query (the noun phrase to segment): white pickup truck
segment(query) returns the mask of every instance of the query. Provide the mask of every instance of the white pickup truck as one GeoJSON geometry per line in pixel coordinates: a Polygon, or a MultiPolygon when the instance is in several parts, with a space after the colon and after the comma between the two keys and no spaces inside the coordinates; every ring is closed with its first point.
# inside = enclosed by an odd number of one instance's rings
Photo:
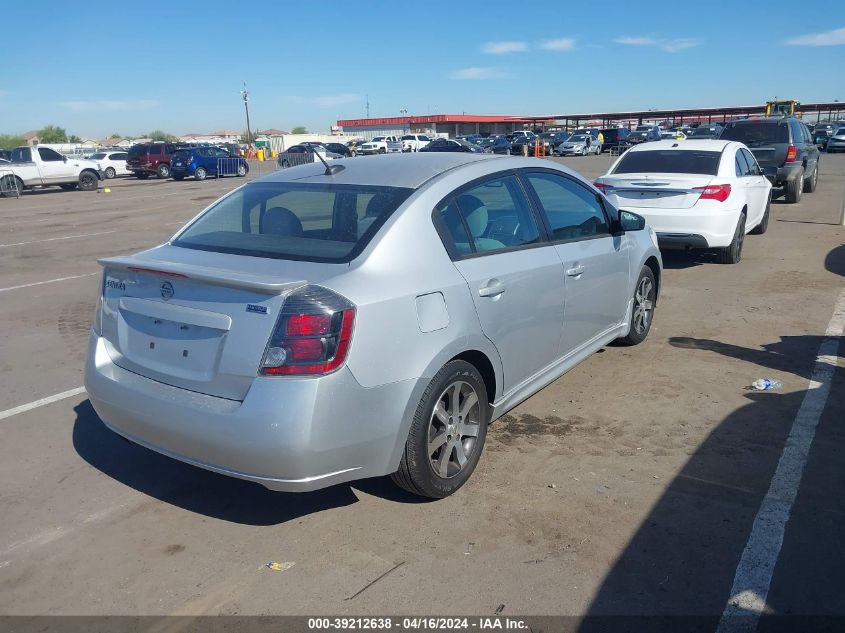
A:
{"type": "Polygon", "coordinates": [[[406,134],[401,137],[404,152],[417,152],[429,144],[432,139],[426,135],[422,134],[406,134]]]}
{"type": "Polygon", "coordinates": [[[362,145],[359,149],[359,153],[366,155],[371,154],[400,153],[403,148],[402,144],[398,137],[394,136],[377,136],[362,145]]]}
{"type": "Polygon", "coordinates": [[[48,147],[30,147],[25,146],[12,149],[9,163],[3,163],[0,167],[0,193],[6,197],[19,195],[24,190],[39,187],[58,186],[67,190],[79,189],[85,191],[96,190],[104,175],[97,162],[78,158],[69,158],[48,147]]]}

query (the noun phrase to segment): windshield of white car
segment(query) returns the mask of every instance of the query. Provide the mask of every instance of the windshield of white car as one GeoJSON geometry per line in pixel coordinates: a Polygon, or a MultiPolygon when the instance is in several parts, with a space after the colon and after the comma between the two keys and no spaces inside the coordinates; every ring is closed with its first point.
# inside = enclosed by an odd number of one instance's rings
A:
{"type": "Polygon", "coordinates": [[[613,169],[612,174],[633,173],[672,173],[716,175],[718,171],[721,153],[712,151],[684,150],[671,149],[666,150],[632,151],[625,153],[617,166],[613,169]]]}
{"type": "Polygon", "coordinates": [[[254,182],[220,200],[189,226],[173,243],[179,247],[257,257],[333,263],[345,263],[357,256],[388,218],[412,193],[413,189],[359,185],[310,184],[282,182],[254,182]]]}

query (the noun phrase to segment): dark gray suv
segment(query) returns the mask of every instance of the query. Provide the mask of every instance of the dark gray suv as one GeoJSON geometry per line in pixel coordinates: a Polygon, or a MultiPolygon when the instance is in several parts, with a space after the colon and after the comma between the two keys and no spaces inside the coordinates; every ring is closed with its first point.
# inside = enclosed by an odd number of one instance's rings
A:
{"type": "Polygon", "coordinates": [[[728,122],[719,139],[742,142],[749,147],[766,176],[774,185],[784,187],[786,200],[791,203],[799,202],[802,192],[811,193],[816,189],[818,177],[818,163],[820,152],[805,124],[795,117],[767,117],[728,122]]]}

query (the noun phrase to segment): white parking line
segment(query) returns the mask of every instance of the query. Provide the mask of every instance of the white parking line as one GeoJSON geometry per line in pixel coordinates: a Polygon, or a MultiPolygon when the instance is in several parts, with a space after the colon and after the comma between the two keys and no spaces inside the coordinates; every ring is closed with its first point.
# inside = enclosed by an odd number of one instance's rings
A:
{"type": "Polygon", "coordinates": [[[99,274],[99,272],[90,273],[77,275],[36,282],[3,288],[0,288],[0,292],[10,291],[20,289],[36,286],[52,283],[73,279],[81,278],[99,274]]]}
{"type": "Polygon", "coordinates": [[[78,387],[73,389],[37,400],[5,411],[0,412],[0,420],[2,420],[24,412],[62,400],[85,392],[85,387],[78,387]]]}
{"type": "Polygon", "coordinates": [[[117,230],[109,230],[111,231],[98,232],[86,234],[81,234],[50,238],[29,241],[6,244],[0,244],[0,248],[5,247],[19,246],[24,245],[37,243],[63,240],[87,237],[96,236],[113,233],[117,230]]]}
{"type": "Polygon", "coordinates": [[[768,490],[757,512],[748,541],[739,561],[729,599],[717,629],[717,633],[752,632],[756,629],[759,618],[767,608],[766,601],[773,574],[783,542],[785,530],[798,490],[819,420],[825,408],[838,358],[839,339],[845,332],[845,291],[842,290],[820,347],[806,393],[796,416],[768,490]]]}

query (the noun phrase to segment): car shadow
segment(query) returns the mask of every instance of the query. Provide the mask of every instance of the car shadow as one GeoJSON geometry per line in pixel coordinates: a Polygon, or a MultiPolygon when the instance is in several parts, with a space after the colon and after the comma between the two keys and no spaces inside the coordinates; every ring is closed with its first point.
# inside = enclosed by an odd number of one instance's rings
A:
{"type": "Polygon", "coordinates": [[[708,264],[716,264],[716,254],[712,251],[701,249],[682,250],[678,249],[672,249],[670,250],[661,250],[661,255],[663,262],[664,269],[678,270],[708,264]]]}
{"type": "MultiPolygon", "coordinates": [[[[719,422],[686,461],[651,508],[600,585],[578,629],[582,633],[617,631],[715,631],[731,593],[738,564],[747,544],[760,503],[766,495],[796,415],[807,392],[808,384],[803,378],[788,387],[792,391],[748,392],[744,396],[748,401],[719,422]]],[[[840,367],[835,373],[827,405],[822,414],[786,529],[766,601],[767,611],[757,627],[758,633],[781,631],[815,631],[816,621],[783,618],[775,616],[845,616],[845,547],[840,530],[843,509],[838,495],[830,493],[845,484],[845,469],[841,469],[841,448],[845,433],[840,421],[845,418],[845,372],[840,367]]],[[[764,368],[810,376],[822,337],[787,337],[760,350],[700,339],[672,339],[674,345],[756,362],[764,368]]],[[[667,423],[674,412],[666,411],[667,423]]],[[[730,630],[754,630],[741,627],[730,630]]]]}
{"type": "MultiPolygon", "coordinates": [[[[359,500],[350,484],[341,484],[319,491],[304,493],[288,493],[271,491],[258,484],[211,472],[176,460],[130,442],[106,427],[87,399],[74,408],[76,415],[72,436],[74,449],[90,465],[119,482],[149,496],[198,514],[240,524],[262,526],[274,525],[330,509],[353,505],[359,500]]],[[[384,477],[355,482],[354,487],[365,493],[399,503],[419,503],[425,500],[403,492],[384,477]]]]}
{"type": "Polygon", "coordinates": [[[828,271],[841,276],[845,276],[845,244],[844,244],[832,249],[827,255],[824,262],[825,268],[828,271]]]}

